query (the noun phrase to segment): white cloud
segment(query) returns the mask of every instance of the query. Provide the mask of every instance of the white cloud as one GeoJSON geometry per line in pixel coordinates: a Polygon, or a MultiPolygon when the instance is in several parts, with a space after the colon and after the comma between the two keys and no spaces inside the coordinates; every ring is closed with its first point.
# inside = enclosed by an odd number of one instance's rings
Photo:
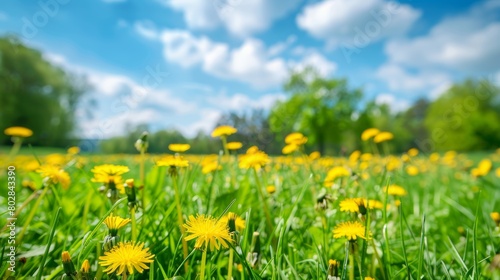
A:
{"type": "Polygon", "coordinates": [[[393,113],[401,112],[407,110],[410,106],[410,102],[407,100],[399,99],[393,94],[387,93],[383,93],[378,95],[377,95],[375,99],[375,103],[380,104],[387,104],[393,113]]]}
{"type": "Polygon", "coordinates": [[[231,96],[221,95],[213,97],[208,99],[208,102],[217,107],[225,111],[243,111],[249,109],[261,109],[268,110],[273,106],[276,101],[285,99],[285,95],[281,93],[267,94],[262,96],[258,98],[252,98],[245,94],[237,93],[231,96]]]}
{"type": "Polygon", "coordinates": [[[138,33],[142,36],[149,39],[155,39],[158,37],[158,33],[153,22],[152,22],[148,20],[144,21],[138,21],[134,23],[134,28],[136,31],[138,33]]]}
{"type": "Polygon", "coordinates": [[[376,71],[376,76],[380,79],[386,82],[391,90],[411,92],[427,90],[439,87],[444,87],[442,86],[451,82],[451,78],[448,74],[438,71],[418,71],[417,73],[413,73],[398,65],[389,63],[382,66],[376,71]]]}
{"type": "Polygon", "coordinates": [[[257,88],[266,88],[278,86],[285,80],[288,75],[290,70],[294,68],[302,68],[307,64],[315,67],[325,76],[331,74],[336,68],[336,64],[330,61],[318,52],[311,52],[299,60],[289,60],[279,57],[275,57],[276,53],[276,45],[268,49],[261,40],[250,38],[245,39],[241,46],[232,49],[228,44],[215,42],[206,37],[196,37],[187,31],[177,30],[164,30],[161,36],[161,40],[164,45],[164,55],[167,61],[175,63],[186,68],[195,66],[199,66],[207,73],[219,78],[235,80],[252,85],[257,88]]]}
{"type": "Polygon", "coordinates": [[[332,47],[340,45],[352,46],[360,48],[386,37],[398,36],[406,33],[413,24],[420,16],[421,12],[408,5],[395,2],[390,2],[383,0],[327,0],[311,4],[305,7],[302,12],[298,15],[296,20],[299,27],[315,37],[326,41],[332,47]]]}
{"type": "Polygon", "coordinates": [[[211,29],[222,25],[230,32],[236,35],[245,37],[255,33],[267,30],[274,21],[284,16],[299,4],[301,0],[289,0],[287,1],[273,0],[180,0],[164,0],[163,2],[169,6],[179,11],[183,12],[185,21],[190,28],[207,29],[211,29]]]}
{"type": "Polygon", "coordinates": [[[500,39],[500,21],[492,21],[491,15],[500,10],[500,1],[489,1],[478,5],[465,14],[447,18],[443,20],[433,27],[428,34],[416,38],[395,40],[387,44],[385,50],[391,62],[407,66],[423,68],[436,67],[453,70],[459,70],[469,74],[480,72],[495,71],[500,69],[500,39]]]}

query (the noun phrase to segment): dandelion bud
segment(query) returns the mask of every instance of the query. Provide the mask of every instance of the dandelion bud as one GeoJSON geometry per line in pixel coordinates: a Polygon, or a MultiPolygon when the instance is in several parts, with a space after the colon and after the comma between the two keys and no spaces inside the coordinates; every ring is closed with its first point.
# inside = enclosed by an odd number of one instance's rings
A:
{"type": "Polygon", "coordinates": [[[498,212],[492,212],[490,215],[490,216],[497,226],[500,226],[500,213],[498,212]]]}
{"type": "Polygon", "coordinates": [[[65,274],[64,273],[63,278],[76,279],[75,277],[77,274],[76,270],[72,261],[70,255],[68,251],[63,251],[61,256],[64,270],[65,274]]]}
{"type": "Polygon", "coordinates": [[[124,186],[126,193],[127,196],[129,209],[131,209],[135,208],[137,204],[136,193],[136,189],[134,185],[134,180],[132,179],[128,179],[124,185],[124,186]]]}
{"type": "Polygon", "coordinates": [[[136,141],[135,146],[135,147],[139,152],[144,153],[145,153],[148,147],[148,134],[147,132],[143,132],[140,138],[136,141]]]}
{"type": "Polygon", "coordinates": [[[120,239],[118,235],[110,236],[112,235],[108,235],[104,238],[103,247],[104,252],[106,252],[110,251],[113,247],[117,245],[120,239]]]}
{"type": "Polygon", "coordinates": [[[79,275],[79,279],[84,280],[89,280],[91,279],[90,272],[90,264],[88,260],[85,260],[82,265],[80,271],[79,275]]]}
{"type": "Polygon", "coordinates": [[[339,262],[335,260],[330,259],[329,261],[328,272],[327,280],[335,280],[340,279],[338,276],[339,272],[338,270],[339,266],[339,262]]]}

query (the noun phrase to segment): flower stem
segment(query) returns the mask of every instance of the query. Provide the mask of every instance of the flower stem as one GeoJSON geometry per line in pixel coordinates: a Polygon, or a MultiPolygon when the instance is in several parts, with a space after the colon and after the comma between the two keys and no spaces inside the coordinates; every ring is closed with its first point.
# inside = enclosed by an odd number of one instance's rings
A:
{"type": "Polygon", "coordinates": [[[200,280],[205,280],[205,274],[206,258],[208,247],[208,242],[207,242],[203,251],[201,263],[201,265],[200,280]]]}
{"type": "Polygon", "coordinates": [[[49,186],[45,186],[42,192],[36,201],[28,216],[16,241],[16,246],[20,246],[21,243],[25,233],[31,222],[34,216],[37,211],[40,204],[43,198],[46,194],[48,192],[49,186]]]}
{"type": "Polygon", "coordinates": [[[142,202],[143,212],[146,206],[145,203],[146,190],[145,192],[145,180],[144,167],[144,163],[145,153],[144,149],[141,149],[140,156],[140,180],[142,188],[142,202]]]}
{"type": "MultiPolygon", "coordinates": [[[[182,237],[182,242],[184,259],[188,258],[188,251],[187,242],[183,237],[185,230],[183,226],[183,217],[181,205],[180,197],[177,180],[177,176],[173,177],[172,176],[173,186],[174,186],[175,200],[177,211],[178,221],[178,225],[179,225],[182,237]]],[[[188,264],[187,260],[184,264],[185,271],[187,274],[188,268],[188,264]]]]}
{"type": "Polygon", "coordinates": [[[229,254],[229,259],[228,274],[228,278],[226,279],[231,280],[232,280],[232,276],[233,262],[234,250],[232,249],[230,249],[229,254]]]}
{"type": "Polygon", "coordinates": [[[352,252],[350,252],[349,257],[349,278],[350,280],[354,280],[354,253],[352,252]]]}
{"type": "Polygon", "coordinates": [[[122,280],[127,280],[127,273],[125,270],[122,275],[122,280]]]}
{"type": "Polygon", "coordinates": [[[262,186],[260,182],[259,177],[255,168],[252,168],[254,173],[255,178],[257,185],[258,192],[261,198],[264,212],[266,219],[267,226],[270,234],[273,228],[271,216],[268,208],[267,201],[265,198],[265,197],[262,190],[262,186]]]}
{"type": "Polygon", "coordinates": [[[131,221],[132,229],[132,241],[136,241],[137,239],[137,231],[136,222],[135,207],[132,207],[130,210],[131,221]]]}
{"type": "Polygon", "coordinates": [[[226,136],[221,136],[222,144],[223,144],[224,154],[228,156],[230,155],[229,152],[229,151],[227,147],[227,140],[226,136]]]}

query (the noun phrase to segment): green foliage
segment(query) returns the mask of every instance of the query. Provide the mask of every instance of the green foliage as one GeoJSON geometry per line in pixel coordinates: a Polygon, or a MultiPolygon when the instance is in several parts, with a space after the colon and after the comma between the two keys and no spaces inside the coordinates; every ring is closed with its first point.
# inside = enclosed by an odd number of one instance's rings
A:
{"type": "Polygon", "coordinates": [[[290,93],[289,99],[277,103],[271,111],[270,116],[270,128],[276,133],[283,135],[295,131],[300,131],[309,137],[310,143],[316,144],[320,152],[324,152],[326,143],[341,144],[346,134],[351,131],[350,125],[352,116],[355,111],[355,107],[362,95],[361,89],[352,90],[348,88],[347,80],[343,79],[331,79],[320,77],[313,69],[307,69],[301,72],[293,73],[289,79],[285,84],[284,88],[286,92],[290,93]]]}
{"type": "MultiPolygon", "coordinates": [[[[28,141],[36,145],[55,146],[68,146],[68,140],[71,136],[76,124],[75,115],[76,106],[86,89],[86,85],[84,81],[67,73],[62,69],[48,62],[39,51],[29,48],[13,37],[0,38],[0,102],[2,106],[0,113],[0,127],[2,131],[6,128],[12,126],[24,126],[33,130],[34,134],[28,141]]],[[[6,144],[9,140],[2,134],[0,142],[6,144]]]]}
{"type": "Polygon", "coordinates": [[[430,105],[428,113],[425,118],[425,124],[430,136],[429,146],[438,150],[448,149],[463,151],[492,149],[497,148],[500,141],[500,89],[489,81],[483,80],[478,81],[472,80],[467,80],[462,83],[453,86],[430,105]]]}

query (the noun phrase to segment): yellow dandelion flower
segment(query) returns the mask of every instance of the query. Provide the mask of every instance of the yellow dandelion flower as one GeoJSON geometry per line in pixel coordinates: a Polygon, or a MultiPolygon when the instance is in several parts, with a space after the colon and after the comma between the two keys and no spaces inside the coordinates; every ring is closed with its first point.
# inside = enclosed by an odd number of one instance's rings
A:
{"type": "Polygon", "coordinates": [[[273,185],[268,185],[266,188],[267,193],[272,194],[276,192],[276,187],[273,185]]]}
{"type": "Polygon", "coordinates": [[[12,127],[7,128],[4,130],[4,134],[8,136],[25,138],[29,137],[33,135],[33,131],[25,127],[18,126],[14,126],[12,127]]]}
{"type": "Polygon", "coordinates": [[[228,142],[227,145],[227,149],[230,150],[237,150],[241,148],[242,148],[243,144],[240,142],[228,142]]]}
{"type": "Polygon", "coordinates": [[[374,280],[376,279],[371,277],[367,276],[363,279],[366,280],[374,280]]]}
{"type": "Polygon", "coordinates": [[[434,163],[438,162],[440,158],[440,155],[437,153],[433,153],[429,156],[429,160],[434,163]]]}
{"type": "Polygon", "coordinates": [[[393,134],[389,132],[380,132],[374,137],[374,141],[375,143],[379,143],[391,140],[394,138],[393,134]]]}
{"type": "Polygon", "coordinates": [[[148,264],[153,262],[154,255],[149,252],[149,248],[144,248],[144,243],[133,243],[129,242],[125,243],[121,242],[119,244],[109,251],[104,253],[104,256],[99,257],[101,266],[105,267],[104,273],[105,272],[109,274],[115,273],[119,275],[126,273],[130,275],[136,271],[142,274],[145,269],[149,269],[148,264]]]}
{"type": "Polygon", "coordinates": [[[472,171],[471,172],[474,177],[479,177],[487,175],[490,171],[492,167],[492,162],[488,159],[483,159],[479,164],[477,168],[472,169],[472,171]]]}
{"type": "Polygon", "coordinates": [[[79,153],[80,152],[80,148],[76,146],[73,146],[67,149],[67,153],[70,155],[75,155],[79,153]]]}
{"type": "Polygon", "coordinates": [[[240,232],[242,232],[246,226],[245,220],[236,214],[232,212],[227,213],[227,214],[220,218],[220,220],[219,220],[221,223],[228,224],[229,220],[232,219],[235,221],[236,230],[240,232]]]}
{"type": "Polygon", "coordinates": [[[359,213],[360,211],[360,206],[363,206],[364,208],[364,200],[360,198],[347,198],[340,202],[339,207],[340,205],[340,211],[345,212],[359,213]]]}
{"type": "Polygon", "coordinates": [[[361,155],[361,152],[359,150],[355,150],[357,151],[352,152],[349,157],[349,161],[352,162],[357,162],[361,155]]]}
{"type": "Polygon", "coordinates": [[[410,148],[412,149],[409,149],[407,153],[410,157],[414,157],[418,155],[419,154],[419,150],[415,148],[410,148]]]}
{"type": "Polygon", "coordinates": [[[336,226],[333,231],[334,237],[336,239],[338,239],[344,237],[348,239],[349,241],[353,241],[357,239],[358,237],[364,239],[365,239],[365,227],[361,223],[357,221],[353,222],[349,221],[350,222],[344,222],[336,226]]]}
{"type": "Polygon", "coordinates": [[[386,192],[390,195],[399,196],[403,196],[407,194],[406,190],[402,187],[398,185],[391,185],[389,186],[384,188],[384,192],[386,192]]]}
{"type": "Polygon", "coordinates": [[[202,248],[204,245],[212,250],[219,249],[221,245],[225,248],[229,247],[228,243],[232,242],[232,240],[227,224],[217,220],[210,216],[206,216],[202,214],[197,216],[196,219],[194,216],[190,215],[187,221],[184,225],[186,229],[186,233],[190,235],[185,237],[185,240],[188,241],[196,239],[195,246],[196,250],[202,248]]]}
{"type": "Polygon", "coordinates": [[[105,218],[104,223],[108,228],[111,231],[115,231],[123,227],[130,222],[132,221],[128,218],[124,219],[118,216],[114,216],[112,212],[108,217],[105,218]]]}
{"type": "Polygon", "coordinates": [[[253,154],[259,152],[259,148],[258,147],[254,145],[254,146],[249,147],[246,152],[246,154],[253,154]]]}
{"type": "Polygon", "coordinates": [[[321,156],[320,152],[316,151],[313,152],[309,154],[309,159],[311,160],[315,160],[320,158],[321,156]]]}
{"type": "Polygon", "coordinates": [[[63,251],[61,255],[62,261],[66,263],[70,262],[71,260],[71,259],[70,255],[68,251],[63,251]]]}
{"type": "Polygon", "coordinates": [[[190,149],[191,146],[188,144],[169,144],[168,149],[173,152],[180,153],[185,152],[190,149]]]}
{"type": "Polygon", "coordinates": [[[168,155],[157,161],[156,164],[158,166],[180,167],[187,167],[190,165],[189,164],[188,160],[185,160],[182,156],[178,156],[168,155]]]}
{"type": "Polygon", "coordinates": [[[212,160],[214,161],[210,161],[202,162],[202,172],[203,174],[207,174],[213,172],[222,168],[219,164],[217,160],[212,160]]]}
{"type": "Polygon", "coordinates": [[[285,143],[288,144],[293,144],[297,146],[303,145],[303,144],[307,143],[308,138],[303,135],[304,134],[297,132],[295,132],[290,134],[285,137],[285,143]]]}
{"type": "Polygon", "coordinates": [[[284,146],[282,150],[282,153],[286,155],[290,154],[298,150],[299,148],[299,146],[295,144],[289,144],[285,146],[284,146]]]}
{"type": "Polygon", "coordinates": [[[105,165],[94,166],[94,168],[90,171],[96,174],[116,175],[122,175],[128,172],[129,172],[129,168],[127,166],[119,165],[107,164],[103,164],[105,165]]]}
{"type": "Polygon", "coordinates": [[[67,189],[70,185],[71,181],[70,177],[68,173],[62,169],[58,167],[50,165],[43,165],[36,171],[42,175],[40,176],[44,177],[47,183],[55,184],[59,184],[61,185],[63,189],[67,189]]]}
{"type": "Polygon", "coordinates": [[[372,138],[378,134],[380,132],[379,129],[375,128],[368,128],[362,132],[361,137],[362,141],[366,141],[372,138]]]}
{"type": "Polygon", "coordinates": [[[373,200],[373,199],[368,200],[364,199],[364,205],[369,209],[382,209],[383,207],[383,203],[377,200],[373,200]]]}
{"type": "Polygon", "coordinates": [[[417,167],[413,165],[410,165],[406,167],[406,170],[407,174],[411,176],[415,176],[419,174],[419,169],[417,167]]]}
{"type": "Polygon", "coordinates": [[[500,213],[498,212],[492,212],[490,215],[490,216],[494,222],[498,225],[500,224],[500,213]]]}
{"type": "Polygon", "coordinates": [[[242,155],[239,160],[239,167],[243,169],[247,169],[252,168],[259,169],[270,162],[270,158],[269,157],[265,152],[261,151],[257,151],[253,153],[242,155]]]}
{"type": "Polygon", "coordinates": [[[338,167],[334,167],[328,171],[327,175],[324,182],[325,186],[331,186],[337,178],[346,177],[350,175],[350,173],[348,169],[342,166],[336,166],[338,167]]]}
{"type": "Polygon", "coordinates": [[[211,134],[212,137],[225,137],[233,134],[237,132],[237,129],[231,126],[225,125],[215,128],[211,134]]]}

